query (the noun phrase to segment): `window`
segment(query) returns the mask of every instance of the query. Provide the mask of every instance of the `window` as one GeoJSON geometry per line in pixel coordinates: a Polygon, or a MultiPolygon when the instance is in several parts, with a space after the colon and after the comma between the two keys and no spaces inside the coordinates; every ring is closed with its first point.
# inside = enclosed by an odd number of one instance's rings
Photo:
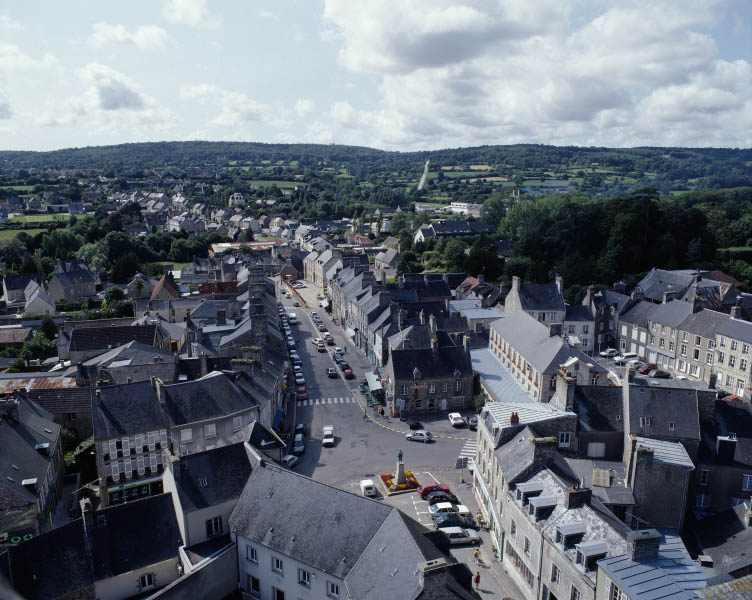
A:
{"type": "Polygon", "coordinates": [[[204,427],[204,437],[207,439],[216,437],[216,424],[211,423],[213,424],[206,424],[204,427]]]}
{"type": "Polygon", "coordinates": [[[608,596],[608,600],[628,600],[628,596],[622,592],[618,586],[614,582],[610,582],[610,586],[608,596]]]}
{"type": "Polygon", "coordinates": [[[692,376],[695,377],[699,377],[700,371],[700,367],[697,365],[692,365],[690,371],[692,376]]]}
{"type": "Polygon", "coordinates": [[[742,346],[742,351],[741,349],[742,354],[749,354],[750,346],[749,344],[745,343],[743,343],[742,346]]]}
{"type": "Polygon", "coordinates": [[[664,338],[660,338],[659,341],[659,348],[664,348],[665,346],[665,340],[664,338]]]}
{"type": "Polygon", "coordinates": [[[147,573],[140,576],[139,581],[139,588],[142,590],[153,588],[155,584],[155,579],[153,573],[147,573]]]}
{"type": "Polygon", "coordinates": [[[747,368],[747,360],[742,358],[741,360],[740,358],[740,364],[739,366],[740,370],[746,372],[747,368]]]}
{"type": "Polygon", "coordinates": [[[531,546],[529,538],[525,537],[524,542],[524,553],[529,556],[530,554],[531,546]]]}
{"type": "Polygon", "coordinates": [[[338,583],[327,581],[327,595],[331,597],[338,598],[339,596],[339,587],[338,583]]]}
{"type": "Polygon", "coordinates": [[[640,427],[647,427],[651,426],[651,417],[647,416],[641,416],[640,418],[639,416],[639,421],[640,427]]]}
{"type": "Polygon", "coordinates": [[[512,520],[510,526],[510,537],[516,537],[516,522],[512,520]]]}
{"type": "Polygon", "coordinates": [[[730,346],[730,350],[732,351],[736,351],[738,347],[737,341],[736,340],[732,340],[730,346]]]}
{"type": "Polygon", "coordinates": [[[621,330],[622,336],[627,336],[627,327],[626,325],[622,325],[621,330]]]}
{"type": "Polygon", "coordinates": [[[728,366],[732,368],[735,366],[735,362],[736,358],[735,355],[729,355],[728,360],[728,366]]]}
{"type": "Polygon", "coordinates": [[[551,577],[551,582],[557,584],[559,583],[560,579],[560,570],[556,564],[552,564],[551,577]]]}
{"type": "Polygon", "coordinates": [[[442,393],[446,393],[448,388],[446,381],[441,384],[441,391],[442,393]]]}
{"type": "Polygon", "coordinates": [[[675,348],[675,345],[673,341],[670,341],[669,344],[669,351],[671,351],[673,352],[675,348]]]}
{"type": "Polygon", "coordinates": [[[686,344],[682,344],[680,348],[680,353],[682,356],[686,356],[687,354],[687,346],[686,344]]]}
{"type": "Polygon", "coordinates": [[[571,334],[575,334],[575,326],[573,325],[569,325],[568,328],[568,333],[571,334]]]}
{"type": "Polygon", "coordinates": [[[559,432],[559,447],[567,448],[570,446],[571,438],[571,432],[559,432]]]}
{"type": "Polygon", "coordinates": [[[752,474],[744,474],[743,477],[742,487],[742,491],[746,491],[747,492],[752,491],[752,474]]]}
{"type": "Polygon", "coordinates": [[[537,316],[538,321],[540,322],[544,322],[545,320],[545,313],[541,312],[539,312],[537,316]]]}
{"type": "Polygon", "coordinates": [[[549,318],[551,321],[555,321],[557,316],[556,313],[549,313],[549,318]]]}
{"type": "Polygon", "coordinates": [[[408,392],[407,385],[403,384],[402,386],[401,384],[401,394],[403,395],[407,395],[408,392]]]}
{"type": "Polygon", "coordinates": [[[275,587],[272,587],[272,600],[285,600],[285,594],[284,590],[281,590],[275,587]]]}
{"type": "Polygon", "coordinates": [[[206,523],[206,537],[209,538],[222,533],[222,517],[214,517],[213,519],[209,519],[206,523]]]}
{"type": "Polygon", "coordinates": [[[303,569],[298,569],[298,583],[303,586],[310,587],[311,583],[311,573],[303,569]]]}
{"type": "Polygon", "coordinates": [[[272,570],[278,573],[282,574],[283,572],[283,561],[280,559],[276,557],[272,557],[272,570]]]}
{"type": "Polygon", "coordinates": [[[715,348],[715,341],[710,339],[709,339],[707,344],[708,348],[709,349],[711,350],[715,348]]]}
{"type": "Polygon", "coordinates": [[[688,340],[688,334],[687,332],[683,332],[682,335],[682,340],[683,342],[687,342],[688,340]]]}
{"type": "Polygon", "coordinates": [[[706,354],[706,364],[708,365],[712,365],[713,363],[713,354],[709,352],[709,353],[706,354]]]}
{"type": "Polygon", "coordinates": [[[699,348],[695,348],[693,351],[693,360],[699,360],[700,358],[700,352],[699,348]]]}
{"type": "Polygon", "coordinates": [[[583,325],[582,332],[584,334],[588,334],[589,332],[589,326],[587,325],[583,325]]]}
{"type": "Polygon", "coordinates": [[[733,379],[732,375],[727,375],[726,378],[726,385],[729,389],[730,388],[733,386],[733,379]]]}
{"type": "Polygon", "coordinates": [[[460,392],[462,389],[462,382],[460,379],[456,379],[455,381],[454,390],[456,392],[460,392]]]}
{"type": "Polygon", "coordinates": [[[725,356],[724,352],[720,351],[718,353],[718,362],[721,364],[725,363],[724,362],[725,356]]]}
{"type": "Polygon", "coordinates": [[[587,347],[589,345],[589,341],[587,337],[583,337],[582,339],[582,343],[583,347],[587,347]]]}
{"type": "Polygon", "coordinates": [[[252,575],[248,575],[247,584],[247,589],[252,597],[260,598],[260,580],[256,577],[252,575]]]}
{"type": "Polygon", "coordinates": [[[668,423],[668,427],[672,432],[675,428],[676,430],[676,423],[672,422],[674,421],[669,421],[668,423]]]}
{"type": "Polygon", "coordinates": [[[682,359],[680,359],[678,363],[678,367],[679,371],[683,373],[686,372],[686,362],[682,359]]]}
{"type": "Polygon", "coordinates": [[[719,347],[726,347],[726,343],[727,341],[725,337],[721,336],[719,342],[719,347]]]}
{"type": "Polygon", "coordinates": [[[254,563],[258,564],[258,558],[257,551],[255,547],[249,545],[249,546],[246,547],[246,557],[248,561],[254,563]]]}
{"type": "Polygon", "coordinates": [[[696,507],[701,508],[709,506],[710,502],[710,494],[702,493],[698,493],[696,496],[696,507]]]}
{"type": "Polygon", "coordinates": [[[570,598],[570,600],[581,600],[580,590],[573,585],[571,589],[570,598]]]}
{"type": "Polygon", "coordinates": [[[436,390],[436,387],[434,383],[430,383],[428,387],[428,393],[430,394],[434,394],[436,390]]]}
{"type": "Polygon", "coordinates": [[[239,431],[242,427],[242,416],[238,416],[233,418],[232,424],[232,428],[233,432],[239,431]]]}

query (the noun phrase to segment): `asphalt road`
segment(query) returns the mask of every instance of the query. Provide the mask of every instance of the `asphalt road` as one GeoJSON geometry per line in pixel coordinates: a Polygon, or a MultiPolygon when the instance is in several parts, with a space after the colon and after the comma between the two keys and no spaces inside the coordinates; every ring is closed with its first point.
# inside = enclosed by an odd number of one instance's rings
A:
{"type": "Polygon", "coordinates": [[[324,335],[317,330],[310,316],[313,309],[292,306],[292,300],[284,299],[285,310],[296,313],[299,323],[291,327],[302,362],[309,400],[295,402],[294,422],[305,424],[308,430],[306,451],[294,469],[317,480],[345,489],[355,489],[360,479],[374,477],[380,473],[393,471],[400,447],[404,453],[404,462],[408,470],[429,471],[433,468],[453,468],[457,458],[467,440],[476,440],[476,434],[466,429],[453,429],[443,413],[426,414],[422,422],[437,438],[435,442],[429,444],[407,441],[405,436],[409,431],[405,423],[393,418],[380,418],[360,400],[357,390],[366,370],[372,368],[366,358],[348,341],[340,328],[334,324],[323,309],[315,309],[334,338],[335,346],[326,346],[327,352],[319,353],[311,340],[324,335]],[[335,365],[331,353],[337,345],[345,350],[345,357],[356,375],[352,381],[343,379],[341,370],[335,365]],[[335,447],[326,448],[321,446],[322,428],[326,425],[333,425],[335,434],[335,447]],[[325,373],[328,367],[337,368],[337,379],[329,379],[325,373]],[[369,419],[362,419],[365,407],[369,419]]]}

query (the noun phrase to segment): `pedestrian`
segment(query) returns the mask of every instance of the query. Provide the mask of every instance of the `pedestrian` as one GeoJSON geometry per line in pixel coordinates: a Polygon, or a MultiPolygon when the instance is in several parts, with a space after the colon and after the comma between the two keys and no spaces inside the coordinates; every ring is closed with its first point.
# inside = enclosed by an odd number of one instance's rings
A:
{"type": "Polygon", "coordinates": [[[366,420],[367,419],[367,415],[365,411],[363,413],[363,420],[366,420]]]}
{"type": "Polygon", "coordinates": [[[476,565],[479,564],[480,552],[479,548],[476,548],[473,555],[474,557],[474,561],[476,565]]]}
{"type": "Polygon", "coordinates": [[[475,574],[474,581],[476,590],[479,589],[480,577],[480,572],[476,572],[476,576],[475,574]]]}

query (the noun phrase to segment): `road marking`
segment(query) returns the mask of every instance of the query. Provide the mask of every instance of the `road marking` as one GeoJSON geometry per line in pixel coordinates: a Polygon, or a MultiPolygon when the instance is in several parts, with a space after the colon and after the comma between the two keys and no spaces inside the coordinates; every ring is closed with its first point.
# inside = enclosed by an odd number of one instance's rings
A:
{"type": "Polygon", "coordinates": [[[424,472],[433,479],[436,483],[440,483],[438,479],[430,472],[424,472]]]}
{"type": "Polygon", "coordinates": [[[464,457],[469,458],[473,458],[477,452],[477,448],[478,444],[476,439],[476,441],[467,441],[464,445],[462,449],[459,454],[459,459],[464,457]]]}

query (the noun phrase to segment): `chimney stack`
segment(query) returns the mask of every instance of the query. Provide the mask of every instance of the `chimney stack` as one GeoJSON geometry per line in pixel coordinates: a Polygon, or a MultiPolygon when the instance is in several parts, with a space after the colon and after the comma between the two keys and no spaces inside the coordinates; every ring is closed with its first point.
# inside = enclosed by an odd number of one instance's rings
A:
{"type": "Polygon", "coordinates": [[[431,349],[435,352],[438,348],[438,339],[436,335],[437,334],[433,334],[431,338],[431,349]]]}
{"type": "Polygon", "coordinates": [[[466,354],[469,354],[470,350],[470,337],[468,333],[463,334],[463,347],[466,354]]]}
{"type": "Polygon", "coordinates": [[[735,319],[741,319],[741,309],[742,308],[737,305],[731,307],[730,316],[735,319]]]}
{"type": "Polygon", "coordinates": [[[558,290],[559,294],[563,296],[563,278],[558,274],[556,274],[555,279],[555,284],[558,290]]]}
{"type": "Polygon", "coordinates": [[[423,309],[421,309],[419,313],[420,324],[423,325],[425,325],[425,313],[423,309]]]}
{"type": "Polygon", "coordinates": [[[512,291],[514,291],[519,292],[520,286],[520,280],[519,276],[513,276],[512,279],[512,291]]]}
{"type": "Polygon", "coordinates": [[[592,494],[592,490],[587,488],[582,488],[578,485],[570,487],[566,490],[565,506],[567,509],[580,508],[590,503],[592,494]]]}
{"type": "Polygon", "coordinates": [[[430,329],[432,333],[435,333],[437,329],[437,322],[436,324],[437,319],[433,313],[429,315],[429,323],[430,329]]]}
{"type": "Polygon", "coordinates": [[[224,310],[219,310],[217,311],[217,315],[216,322],[217,320],[217,325],[225,325],[226,323],[226,311],[224,310]]]}
{"type": "Polygon", "coordinates": [[[642,559],[657,557],[661,539],[661,534],[655,529],[644,529],[642,530],[635,530],[628,532],[627,536],[628,546],[628,553],[632,561],[638,561],[642,559]]]}
{"type": "Polygon", "coordinates": [[[519,424],[519,417],[517,413],[516,412],[512,412],[510,416],[510,424],[513,425],[519,424]]]}

